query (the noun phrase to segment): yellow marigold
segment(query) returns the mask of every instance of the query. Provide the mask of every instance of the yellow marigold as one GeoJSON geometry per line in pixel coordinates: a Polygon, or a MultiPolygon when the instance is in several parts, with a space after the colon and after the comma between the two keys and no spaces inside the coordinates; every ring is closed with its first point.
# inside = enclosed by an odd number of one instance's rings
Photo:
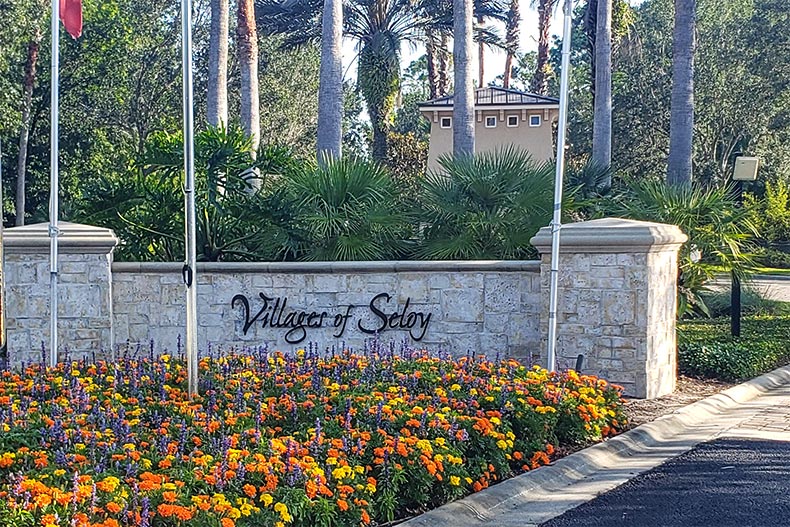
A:
{"type": "Polygon", "coordinates": [[[288,511],[286,504],[282,503],[283,502],[279,502],[274,505],[274,511],[280,514],[282,521],[287,522],[291,522],[291,517],[288,511]]]}

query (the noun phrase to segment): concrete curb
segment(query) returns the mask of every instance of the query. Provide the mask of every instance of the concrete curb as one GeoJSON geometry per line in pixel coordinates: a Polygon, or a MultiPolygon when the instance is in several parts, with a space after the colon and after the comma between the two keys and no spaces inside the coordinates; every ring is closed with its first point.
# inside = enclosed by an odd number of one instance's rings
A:
{"type": "MultiPolygon", "coordinates": [[[[706,422],[720,414],[771,390],[790,383],[790,365],[788,365],[691,404],[615,437],[560,459],[551,465],[517,476],[477,493],[435,509],[401,524],[410,527],[435,527],[493,525],[514,521],[512,509],[530,504],[533,492],[548,485],[557,486],[566,486],[579,481],[604,468],[627,463],[629,457],[669,440],[681,433],[706,422]]],[[[562,514],[567,508],[558,503],[555,516],[562,514]]],[[[544,512],[547,504],[541,503],[544,512]]],[[[525,521],[524,526],[531,525],[525,521]]]]}

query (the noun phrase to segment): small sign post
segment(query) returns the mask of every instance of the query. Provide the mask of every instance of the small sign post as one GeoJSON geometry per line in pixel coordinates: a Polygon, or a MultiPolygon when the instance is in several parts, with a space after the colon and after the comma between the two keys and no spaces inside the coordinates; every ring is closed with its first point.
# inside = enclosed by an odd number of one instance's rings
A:
{"type": "MultiPolygon", "coordinates": [[[[743,181],[756,181],[759,164],[759,159],[754,157],[737,156],[735,160],[733,172],[733,179],[735,186],[736,205],[740,208],[743,206],[743,181]]],[[[731,274],[731,335],[734,337],[740,337],[741,329],[741,288],[740,279],[734,271],[731,274]]]]}

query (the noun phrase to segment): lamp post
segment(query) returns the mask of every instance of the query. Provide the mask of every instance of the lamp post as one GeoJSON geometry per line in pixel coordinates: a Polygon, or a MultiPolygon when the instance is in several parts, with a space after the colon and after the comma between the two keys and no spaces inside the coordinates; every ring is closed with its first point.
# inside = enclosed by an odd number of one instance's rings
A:
{"type": "MultiPolygon", "coordinates": [[[[749,157],[741,156],[736,154],[732,178],[735,185],[735,195],[737,207],[741,208],[743,205],[743,181],[756,181],[759,165],[759,159],[755,157],[749,157]]],[[[740,279],[734,271],[731,272],[731,305],[730,309],[731,317],[731,335],[734,337],[740,337],[741,323],[741,288],[740,279]]]]}

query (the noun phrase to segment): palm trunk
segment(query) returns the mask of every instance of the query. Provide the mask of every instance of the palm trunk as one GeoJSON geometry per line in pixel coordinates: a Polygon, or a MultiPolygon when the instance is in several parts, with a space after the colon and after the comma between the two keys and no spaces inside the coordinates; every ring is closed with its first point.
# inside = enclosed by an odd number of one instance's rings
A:
{"type": "Polygon", "coordinates": [[[667,176],[667,184],[674,186],[686,186],[691,184],[692,176],[692,149],[694,118],[693,78],[694,66],[693,62],[695,50],[696,12],[696,0],[675,0],[675,22],[673,34],[673,53],[670,131],[670,141],[667,176]]]}
{"type": "Polygon", "coordinates": [[[513,62],[519,46],[519,25],[521,20],[519,4],[518,0],[511,0],[510,7],[507,17],[506,32],[506,39],[505,43],[507,52],[505,66],[503,85],[506,88],[510,88],[510,83],[512,74],[513,62]]]}
{"type": "Polygon", "coordinates": [[[34,37],[28,44],[27,56],[25,66],[23,90],[22,121],[20,128],[19,148],[17,168],[16,201],[16,213],[15,226],[23,226],[25,222],[25,198],[27,153],[29,140],[32,97],[36,75],[36,70],[40,47],[41,33],[36,29],[34,37]]]}
{"type": "Polygon", "coordinates": [[[252,149],[256,152],[260,141],[260,107],[258,81],[258,50],[257,31],[254,13],[254,0],[238,0],[237,44],[240,68],[241,86],[241,119],[243,128],[252,140],[252,149]]]}
{"type": "Polygon", "coordinates": [[[434,31],[430,29],[426,29],[426,48],[427,70],[429,89],[429,98],[432,99],[439,97],[439,85],[438,72],[439,48],[440,44],[434,31]]]}
{"type": "Polygon", "coordinates": [[[536,70],[531,83],[531,91],[537,94],[546,95],[548,91],[549,51],[550,23],[552,14],[553,0],[538,0],[538,17],[539,31],[538,48],[536,70]]]}
{"type": "MultiPolygon", "coordinates": [[[[612,136],[612,63],[611,36],[612,0],[598,0],[596,28],[595,55],[595,95],[592,146],[592,161],[603,166],[611,166],[612,136]]],[[[611,180],[603,182],[605,187],[610,186],[611,180]]]]}
{"type": "Polygon", "coordinates": [[[400,85],[400,73],[399,57],[392,57],[389,49],[385,49],[376,44],[368,44],[360,51],[358,65],[358,84],[367,107],[373,133],[373,141],[371,153],[374,160],[382,163],[386,161],[388,148],[388,136],[392,115],[400,85]]]}
{"type": "Polygon", "coordinates": [[[453,124],[453,156],[471,155],[475,153],[475,135],[474,104],[475,96],[473,82],[473,0],[454,0],[454,44],[453,48],[454,70],[453,124]]]}
{"type": "Polygon", "coordinates": [[[513,64],[514,57],[512,53],[507,53],[506,57],[505,66],[505,72],[503,78],[503,88],[509,89],[510,87],[511,75],[513,64]]]}
{"type": "Polygon", "coordinates": [[[450,53],[448,49],[448,36],[444,33],[441,38],[439,51],[438,52],[438,89],[439,87],[438,96],[440,97],[448,95],[450,88],[449,67],[450,69],[450,53]]]}
{"type": "Polygon", "coordinates": [[[210,126],[218,127],[227,125],[228,117],[227,84],[228,50],[229,0],[210,0],[211,18],[209,50],[209,61],[207,107],[207,120],[210,126]]]}
{"type": "MultiPolygon", "coordinates": [[[[478,42],[478,87],[485,87],[485,46],[482,40],[478,42]]],[[[484,21],[483,17],[477,17],[477,21],[480,26],[484,25],[485,21],[484,21]]]]}
{"type": "Polygon", "coordinates": [[[325,0],[322,25],[321,56],[319,86],[319,100],[317,134],[317,158],[319,163],[323,163],[327,158],[341,158],[342,138],[343,91],[342,56],[342,29],[343,17],[341,0],[325,0]]]}

